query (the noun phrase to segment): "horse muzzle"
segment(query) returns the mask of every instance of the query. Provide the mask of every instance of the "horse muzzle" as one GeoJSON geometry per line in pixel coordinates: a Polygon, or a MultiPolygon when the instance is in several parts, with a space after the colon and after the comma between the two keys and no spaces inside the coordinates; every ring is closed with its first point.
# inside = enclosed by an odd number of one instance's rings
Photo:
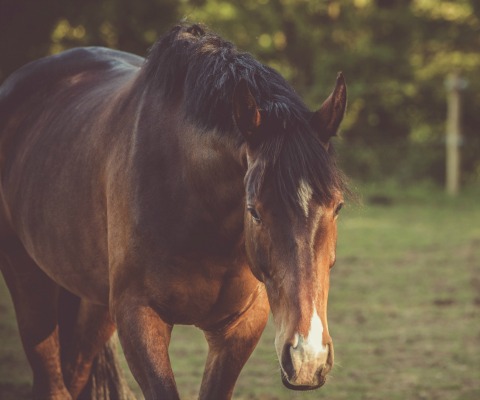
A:
{"type": "Polygon", "coordinates": [[[300,391],[317,389],[325,384],[327,375],[333,367],[333,343],[331,342],[325,345],[317,345],[310,343],[300,335],[296,334],[293,343],[288,343],[284,345],[281,356],[282,382],[287,388],[300,391]]]}

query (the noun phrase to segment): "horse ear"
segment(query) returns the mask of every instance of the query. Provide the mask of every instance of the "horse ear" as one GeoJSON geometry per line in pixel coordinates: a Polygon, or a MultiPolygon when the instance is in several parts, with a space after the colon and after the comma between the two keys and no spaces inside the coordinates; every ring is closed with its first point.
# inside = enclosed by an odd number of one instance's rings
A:
{"type": "Polygon", "coordinates": [[[236,125],[247,141],[251,141],[254,137],[261,123],[261,116],[254,97],[250,91],[247,82],[242,79],[236,85],[233,96],[233,115],[236,125]]]}
{"type": "Polygon", "coordinates": [[[319,110],[314,113],[310,123],[313,128],[319,135],[322,142],[327,146],[330,138],[336,135],[337,131],[345,113],[347,100],[347,93],[345,80],[343,74],[340,72],[337,77],[335,88],[328,98],[324,101],[319,110]]]}

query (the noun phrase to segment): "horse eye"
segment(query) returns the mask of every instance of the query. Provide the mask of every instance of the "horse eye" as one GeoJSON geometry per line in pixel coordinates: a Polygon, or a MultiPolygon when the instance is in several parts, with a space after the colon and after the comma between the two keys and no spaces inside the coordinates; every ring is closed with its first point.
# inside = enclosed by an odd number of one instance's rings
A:
{"type": "Polygon", "coordinates": [[[335,215],[338,215],[344,204],[343,202],[342,202],[338,204],[335,210],[335,215]]]}
{"type": "Polygon", "coordinates": [[[254,207],[252,206],[248,206],[247,209],[248,211],[251,215],[253,219],[256,223],[260,223],[261,221],[261,219],[258,213],[254,207]]]}

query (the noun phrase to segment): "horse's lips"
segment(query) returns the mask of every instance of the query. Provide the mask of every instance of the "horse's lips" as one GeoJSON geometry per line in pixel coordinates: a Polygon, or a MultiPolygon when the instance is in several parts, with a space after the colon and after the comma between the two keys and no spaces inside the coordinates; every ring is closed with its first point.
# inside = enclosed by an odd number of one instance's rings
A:
{"type": "Polygon", "coordinates": [[[294,385],[288,381],[288,379],[282,369],[281,372],[281,377],[283,385],[287,388],[292,390],[299,391],[308,391],[317,389],[323,386],[326,382],[326,377],[322,375],[321,376],[321,372],[318,377],[319,383],[315,385],[311,386],[305,385],[294,385]]]}

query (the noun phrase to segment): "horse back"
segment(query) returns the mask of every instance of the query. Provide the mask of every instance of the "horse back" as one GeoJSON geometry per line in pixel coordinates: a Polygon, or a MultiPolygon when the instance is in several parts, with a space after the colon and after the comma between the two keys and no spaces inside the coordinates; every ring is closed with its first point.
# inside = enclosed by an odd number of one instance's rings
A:
{"type": "MultiPolygon", "coordinates": [[[[93,110],[100,110],[103,103],[124,85],[143,63],[143,58],[124,52],[98,47],[88,47],[69,50],[59,54],[34,61],[22,67],[12,74],[0,87],[0,149],[3,156],[1,160],[5,161],[7,151],[13,157],[15,153],[14,143],[18,145],[28,140],[28,131],[41,120],[45,122],[42,130],[51,130],[52,125],[67,124],[72,125],[72,118],[76,118],[83,124],[80,114],[93,110]],[[78,112],[72,114],[72,107],[78,112]]],[[[63,139],[70,133],[77,134],[72,128],[61,134],[63,139]]],[[[0,167],[5,166],[2,161],[0,167]]]]}

